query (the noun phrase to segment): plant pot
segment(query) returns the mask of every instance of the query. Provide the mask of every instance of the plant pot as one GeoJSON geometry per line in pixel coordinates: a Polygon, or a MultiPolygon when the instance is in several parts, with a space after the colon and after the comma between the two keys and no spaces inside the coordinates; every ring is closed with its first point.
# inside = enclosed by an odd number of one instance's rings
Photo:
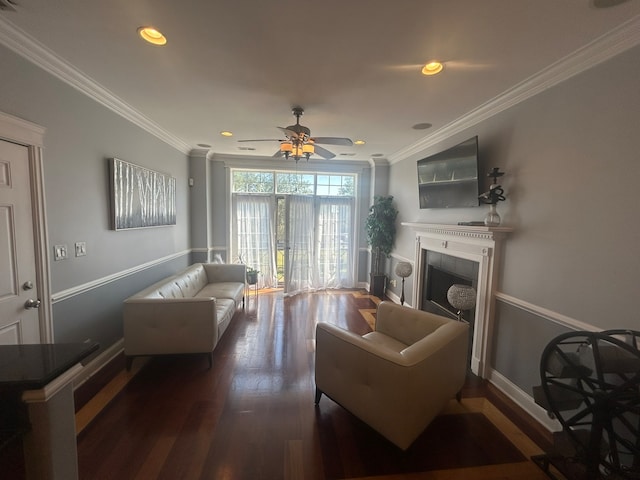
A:
{"type": "Polygon", "coordinates": [[[375,274],[371,273],[370,276],[370,289],[369,291],[370,295],[374,295],[382,300],[384,296],[386,285],[387,278],[385,274],[375,274]]]}
{"type": "Polygon", "coordinates": [[[253,285],[257,283],[257,273],[247,273],[246,276],[247,282],[249,285],[253,285]]]}

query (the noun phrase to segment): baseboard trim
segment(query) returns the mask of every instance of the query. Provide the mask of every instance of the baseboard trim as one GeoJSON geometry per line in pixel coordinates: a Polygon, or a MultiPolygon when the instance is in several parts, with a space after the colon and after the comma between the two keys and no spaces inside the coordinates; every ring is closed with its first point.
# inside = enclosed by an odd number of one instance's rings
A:
{"type": "Polygon", "coordinates": [[[520,408],[546,429],[549,433],[563,429],[557,420],[550,419],[545,410],[534,402],[533,398],[504,376],[495,370],[489,369],[487,380],[492,384],[520,408]]]}

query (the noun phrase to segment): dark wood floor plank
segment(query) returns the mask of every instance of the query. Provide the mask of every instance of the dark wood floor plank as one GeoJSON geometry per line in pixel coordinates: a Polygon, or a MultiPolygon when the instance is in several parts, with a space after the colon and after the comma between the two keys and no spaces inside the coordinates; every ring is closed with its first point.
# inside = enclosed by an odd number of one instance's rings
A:
{"type": "MultiPolygon", "coordinates": [[[[151,359],[115,399],[80,435],[78,445],[81,480],[109,479],[300,480],[343,479],[382,475],[386,478],[412,478],[416,472],[406,471],[409,457],[325,396],[317,408],[314,404],[314,379],[315,325],[322,320],[362,334],[372,330],[359,310],[375,311],[376,302],[364,292],[330,291],[284,298],[281,293],[263,294],[248,300],[245,311],[239,310],[215,350],[211,370],[204,355],[166,356],[151,359]]],[[[472,380],[467,384],[465,396],[483,395],[483,382],[472,380]]],[[[495,454],[487,444],[487,452],[475,452],[479,456],[493,458],[495,454]]],[[[470,426],[469,435],[483,435],[476,432],[470,426]]],[[[419,449],[410,455],[420,457],[419,449]]]]}

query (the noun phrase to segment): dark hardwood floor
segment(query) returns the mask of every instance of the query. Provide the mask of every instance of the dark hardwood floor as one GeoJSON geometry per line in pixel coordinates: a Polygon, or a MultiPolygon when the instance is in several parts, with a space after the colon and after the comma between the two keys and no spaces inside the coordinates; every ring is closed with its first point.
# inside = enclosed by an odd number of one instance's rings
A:
{"type": "Polygon", "coordinates": [[[429,478],[438,479],[542,479],[547,478],[528,458],[543,451],[512,422],[513,412],[502,413],[487,398],[487,386],[471,375],[459,404],[454,400],[407,452],[402,452],[324,396],[318,408],[314,404],[314,336],[316,322],[330,322],[361,334],[372,330],[368,323],[377,303],[364,292],[331,291],[283,299],[281,293],[262,293],[256,298],[248,298],[245,311],[238,311],[214,352],[213,367],[209,369],[206,355],[156,357],[148,361],[136,375],[120,386],[112,401],[86,423],[78,437],[79,470],[81,480],[110,479],[186,479],[251,480],[375,478],[381,480],[429,478]]]}

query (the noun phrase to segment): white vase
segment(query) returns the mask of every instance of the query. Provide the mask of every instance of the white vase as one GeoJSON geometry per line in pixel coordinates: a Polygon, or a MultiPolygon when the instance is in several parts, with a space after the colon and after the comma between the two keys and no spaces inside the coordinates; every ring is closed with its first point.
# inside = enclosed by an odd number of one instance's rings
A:
{"type": "Polygon", "coordinates": [[[500,225],[501,219],[497,212],[496,205],[497,204],[493,203],[489,205],[489,211],[485,217],[484,222],[486,226],[496,226],[500,225]]]}

